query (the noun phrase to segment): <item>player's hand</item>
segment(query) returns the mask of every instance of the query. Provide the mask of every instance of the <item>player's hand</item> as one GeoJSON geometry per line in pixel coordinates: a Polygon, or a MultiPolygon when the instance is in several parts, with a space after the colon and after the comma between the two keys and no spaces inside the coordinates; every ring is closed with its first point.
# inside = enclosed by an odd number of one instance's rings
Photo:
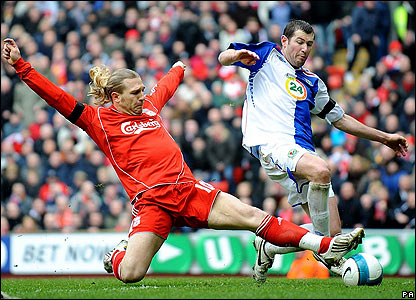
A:
{"type": "Polygon", "coordinates": [[[15,63],[21,56],[20,51],[16,43],[13,39],[9,38],[5,38],[7,39],[4,39],[4,43],[3,50],[2,54],[4,59],[11,65],[15,63]]]}
{"type": "Polygon", "coordinates": [[[408,143],[406,139],[402,136],[397,134],[390,134],[388,139],[385,143],[387,146],[394,150],[397,156],[405,156],[408,150],[408,143]]]}
{"type": "Polygon", "coordinates": [[[257,60],[259,60],[260,59],[258,55],[254,52],[245,49],[241,49],[236,51],[234,61],[239,61],[244,64],[250,66],[255,64],[257,60]]]}
{"type": "Polygon", "coordinates": [[[185,71],[186,66],[182,61],[178,61],[171,67],[173,68],[177,66],[181,66],[185,71]]]}

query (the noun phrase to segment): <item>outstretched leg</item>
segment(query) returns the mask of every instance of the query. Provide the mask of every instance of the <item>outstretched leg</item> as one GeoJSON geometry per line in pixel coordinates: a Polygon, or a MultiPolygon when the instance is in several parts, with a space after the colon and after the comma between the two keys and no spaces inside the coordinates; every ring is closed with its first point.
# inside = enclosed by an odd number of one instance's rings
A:
{"type": "MultiPolygon", "coordinates": [[[[318,254],[322,254],[322,257],[330,263],[338,262],[341,258],[355,246],[360,243],[364,233],[361,229],[351,235],[341,235],[335,238],[325,237],[311,233],[306,229],[296,225],[283,219],[271,216],[259,209],[246,204],[242,202],[232,195],[225,193],[220,193],[215,201],[208,219],[208,227],[215,229],[231,229],[250,230],[265,240],[277,246],[286,247],[292,247],[311,250],[318,254]],[[334,253],[333,248],[338,248],[334,253]]],[[[260,263],[263,270],[263,278],[255,279],[259,282],[264,282],[267,269],[270,268],[269,261],[265,260],[264,264],[260,263]]]]}
{"type": "MultiPolygon", "coordinates": [[[[262,265],[272,265],[276,254],[284,254],[294,252],[302,251],[304,249],[297,247],[287,247],[277,246],[268,242],[264,241],[259,237],[256,237],[253,244],[260,257],[260,261],[268,261],[262,265]]],[[[341,223],[338,210],[337,201],[335,197],[330,197],[329,200],[330,222],[330,236],[333,237],[336,235],[341,233],[341,223]]],[[[323,260],[318,256],[314,252],[314,257],[321,262],[336,275],[341,275],[342,269],[342,263],[346,259],[342,259],[339,264],[335,265],[329,265],[323,260]]],[[[311,232],[315,233],[314,227],[312,223],[299,225],[311,232]]],[[[309,217],[310,216],[309,211],[308,204],[306,203],[302,206],[309,217]]],[[[263,269],[258,266],[261,264],[256,262],[255,268],[259,269],[258,273],[260,274],[268,271],[260,271],[263,269]]],[[[261,275],[257,276],[261,278],[261,275]]]]}

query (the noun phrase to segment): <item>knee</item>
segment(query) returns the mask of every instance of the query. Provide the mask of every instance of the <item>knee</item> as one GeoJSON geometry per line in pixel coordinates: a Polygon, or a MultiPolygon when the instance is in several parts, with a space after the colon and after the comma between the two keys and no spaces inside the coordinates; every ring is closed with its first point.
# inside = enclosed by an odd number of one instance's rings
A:
{"type": "Polygon", "coordinates": [[[318,183],[325,184],[330,182],[331,180],[331,171],[329,165],[325,162],[326,163],[322,163],[316,166],[315,167],[314,169],[312,181],[316,183],[318,183]]]}
{"type": "Polygon", "coordinates": [[[135,267],[135,268],[130,267],[126,267],[122,266],[121,273],[121,280],[125,283],[135,283],[141,281],[145,277],[147,270],[144,270],[140,268],[135,267]]]}

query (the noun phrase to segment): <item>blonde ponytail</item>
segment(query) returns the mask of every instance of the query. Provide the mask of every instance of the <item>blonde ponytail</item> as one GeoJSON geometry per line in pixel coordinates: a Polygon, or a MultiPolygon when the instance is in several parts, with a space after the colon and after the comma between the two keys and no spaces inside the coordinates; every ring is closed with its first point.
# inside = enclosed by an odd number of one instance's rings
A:
{"type": "Polygon", "coordinates": [[[115,71],[111,74],[109,68],[105,66],[101,67],[95,66],[89,70],[89,75],[92,81],[89,83],[90,89],[88,93],[89,96],[95,96],[94,104],[102,106],[107,103],[112,102],[111,95],[112,92],[122,93],[125,88],[123,83],[124,79],[141,78],[137,72],[127,69],[123,68],[115,71]]]}
{"type": "Polygon", "coordinates": [[[95,96],[94,104],[99,105],[103,105],[107,103],[111,102],[111,96],[106,94],[106,90],[107,84],[111,75],[109,69],[105,66],[101,67],[95,66],[89,70],[89,75],[92,81],[89,83],[90,89],[88,96],[95,96]]]}

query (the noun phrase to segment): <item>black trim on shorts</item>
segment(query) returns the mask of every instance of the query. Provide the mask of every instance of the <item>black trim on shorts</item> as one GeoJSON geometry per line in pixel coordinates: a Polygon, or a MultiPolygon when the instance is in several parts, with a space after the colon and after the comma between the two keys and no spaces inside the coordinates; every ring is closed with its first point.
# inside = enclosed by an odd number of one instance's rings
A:
{"type": "Polygon", "coordinates": [[[85,106],[83,104],[79,103],[77,103],[70,115],[69,115],[67,119],[72,123],[75,124],[77,120],[78,120],[85,108],[85,106]]]}
{"type": "Polygon", "coordinates": [[[325,119],[326,115],[335,107],[336,103],[332,98],[329,98],[329,100],[326,105],[325,105],[323,109],[317,116],[322,119],[325,119]]]}

